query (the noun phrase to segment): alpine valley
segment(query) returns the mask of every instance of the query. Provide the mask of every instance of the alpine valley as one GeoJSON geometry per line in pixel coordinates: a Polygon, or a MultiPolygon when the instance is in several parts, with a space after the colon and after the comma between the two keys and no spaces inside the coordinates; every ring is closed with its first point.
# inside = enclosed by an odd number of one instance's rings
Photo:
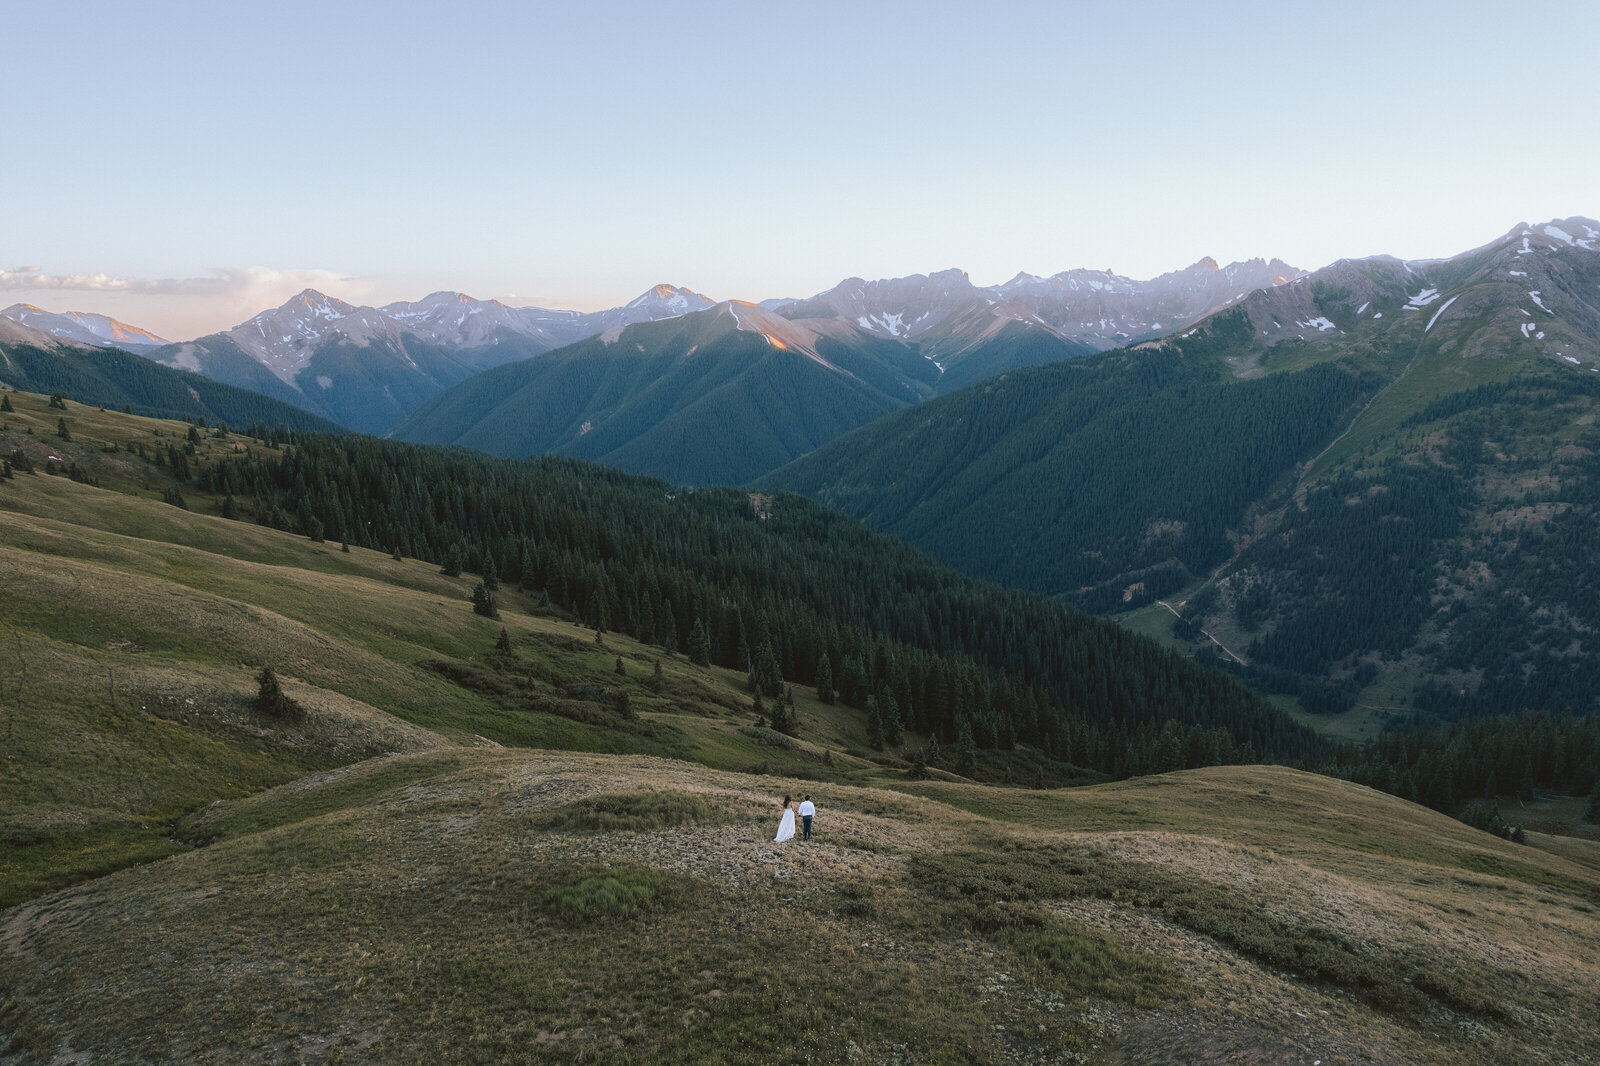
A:
{"type": "Polygon", "coordinates": [[[1351,735],[1371,735],[1371,715],[1425,709],[1447,716],[1530,707],[1600,709],[1596,529],[1600,504],[1600,223],[1575,218],[1517,227],[1485,246],[1448,259],[1409,263],[1386,257],[1341,261],[1284,285],[1264,290],[1165,339],[1063,364],[1015,371],[874,423],[764,478],[763,487],[797,490],[854,514],[971,573],[1070,599],[1186,647],[1314,710],[1347,713],[1351,735]]]}
{"type": "Polygon", "coordinates": [[[0,1066],[76,1063],[1063,1063],[1294,1062],[1396,1066],[1591,1061],[1600,1042],[1600,700],[1591,681],[1600,665],[1600,222],[1575,217],[1528,225],[1448,260],[1347,259],[1307,275],[1278,261],[1196,266],[1144,282],[1083,270],[977,288],[959,271],[842,284],[805,300],[729,301],[661,285],[626,306],[586,316],[442,294],[361,308],[311,290],[228,331],[179,344],[94,314],[8,307],[0,326],[0,1066]],[[812,838],[773,841],[781,803],[811,793],[818,811],[812,838]]]}

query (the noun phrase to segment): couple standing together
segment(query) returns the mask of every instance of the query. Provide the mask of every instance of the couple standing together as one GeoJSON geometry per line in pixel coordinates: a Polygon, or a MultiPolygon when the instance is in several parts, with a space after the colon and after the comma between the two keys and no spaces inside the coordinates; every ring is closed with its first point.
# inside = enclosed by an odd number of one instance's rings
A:
{"type": "MultiPolygon", "coordinates": [[[[797,813],[792,804],[792,796],[785,795],[783,801],[783,811],[778,832],[773,842],[782,842],[795,837],[795,817],[797,813]]],[[[809,795],[805,795],[797,810],[802,822],[802,839],[809,840],[811,836],[811,826],[816,811],[809,795]]]]}

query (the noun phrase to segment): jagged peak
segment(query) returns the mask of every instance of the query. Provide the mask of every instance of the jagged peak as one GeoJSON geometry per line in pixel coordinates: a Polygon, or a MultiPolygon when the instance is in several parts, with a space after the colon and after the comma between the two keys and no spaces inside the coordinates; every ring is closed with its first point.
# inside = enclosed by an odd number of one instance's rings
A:
{"type": "Polygon", "coordinates": [[[686,288],[668,283],[659,283],[649,289],[626,305],[627,308],[638,308],[650,303],[666,303],[676,300],[701,300],[709,307],[714,302],[704,295],[686,288]]]}
{"type": "Polygon", "coordinates": [[[948,269],[936,272],[928,275],[929,280],[943,284],[970,283],[970,278],[966,271],[953,267],[948,269]]]}

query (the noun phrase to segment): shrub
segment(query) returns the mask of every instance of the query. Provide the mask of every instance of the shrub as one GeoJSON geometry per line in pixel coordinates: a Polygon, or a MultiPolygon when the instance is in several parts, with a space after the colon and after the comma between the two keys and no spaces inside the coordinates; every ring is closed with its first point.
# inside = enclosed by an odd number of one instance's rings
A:
{"type": "Polygon", "coordinates": [[[263,667],[257,678],[259,693],[255,702],[256,709],[264,716],[286,722],[298,722],[304,720],[305,712],[302,706],[284,693],[273,669],[268,665],[263,667]]]}

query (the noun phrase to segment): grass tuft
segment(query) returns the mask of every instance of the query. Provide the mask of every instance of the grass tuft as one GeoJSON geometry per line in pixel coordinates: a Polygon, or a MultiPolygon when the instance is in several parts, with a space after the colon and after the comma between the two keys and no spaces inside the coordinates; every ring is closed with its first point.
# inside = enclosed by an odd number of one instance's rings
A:
{"type": "Polygon", "coordinates": [[[548,813],[540,822],[541,827],[558,830],[600,832],[645,831],[713,821],[712,809],[701,796],[673,791],[662,791],[637,794],[602,795],[567,804],[548,813]]]}
{"type": "Polygon", "coordinates": [[[683,904],[689,896],[690,881],[687,877],[649,869],[621,869],[585,876],[571,884],[553,890],[545,896],[545,905],[553,914],[571,923],[580,925],[630,917],[644,911],[654,911],[674,908],[683,904]]]}

